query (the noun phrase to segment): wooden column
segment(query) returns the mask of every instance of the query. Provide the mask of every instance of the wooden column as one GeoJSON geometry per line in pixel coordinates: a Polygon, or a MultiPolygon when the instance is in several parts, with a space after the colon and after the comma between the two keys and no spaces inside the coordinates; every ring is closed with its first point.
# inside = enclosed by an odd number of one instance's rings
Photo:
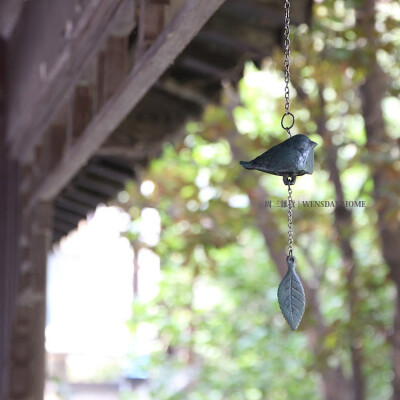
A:
{"type": "Polygon", "coordinates": [[[41,203],[36,206],[33,224],[32,240],[33,250],[33,289],[38,295],[37,300],[33,305],[32,313],[35,317],[32,322],[31,326],[32,342],[32,360],[35,366],[32,372],[33,383],[32,388],[32,392],[34,400],[42,400],[43,396],[45,379],[45,337],[46,315],[46,295],[47,257],[51,242],[52,228],[51,230],[53,208],[51,203],[41,203]]]}
{"type": "Polygon", "coordinates": [[[19,288],[16,306],[16,315],[13,328],[11,354],[10,393],[6,400],[23,400],[27,399],[42,400],[43,396],[45,377],[45,333],[46,311],[46,276],[47,256],[51,237],[52,203],[37,203],[29,213],[25,212],[24,219],[21,229],[21,268],[16,270],[20,272],[19,288]]]}
{"type": "Polygon", "coordinates": [[[5,76],[4,61],[5,47],[4,43],[0,38],[0,399],[7,399],[9,387],[9,375],[10,349],[12,326],[15,314],[15,304],[18,275],[18,256],[17,247],[18,237],[19,205],[17,188],[18,182],[18,170],[17,163],[10,160],[6,141],[4,125],[4,90],[5,76]]]}
{"type": "Polygon", "coordinates": [[[7,399],[9,376],[10,355],[12,328],[15,318],[15,306],[17,295],[17,289],[19,274],[19,257],[18,246],[19,224],[19,203],[17,187],[18,181],[18,167],[16,163],[8,159],[5,153],[4,137],[1,137],[0,152],[0,244],[0,380],[0,399],[7,399]]]}
{"type": "MultiPolygon", "coordinates": [[[[46,306],[46,277],[47,255],[51,240],[52,206],[51,202],[41,202],[31,203],[31,197],[34,189],[47,173],[51,160],[49,148],[52,142],[48,134],[43,137],[42,143],[35,148],[35,159],[20,168],[19,179],[7,178],[8,185],[14,183],[16,196],[20,205],[13,214],[20,216],[20,220],[10,221],[10,237],[15,239],[15,246],[6,250],[12,252],[10,261],[13,276],[17,277],[18,281],[12,298],[9,293],[10,309],[14,309],[9,354],[9,388],[4,400],[42,400],[43,396],[45,377],[45,332],[46,306]]],[[[7,214],[14,208],[10,200],[6,210],[7,214]]]]}
{"type": "Polygon", "coordinates": [[[5,154],[4,137],[1,137],[0,152],[0,242],[0,399],[7,399],[9,376],[10,346],[11,335],[15,312],[16,289],[18,277],[17,244],[17,239],[18,203],[16,194],[17,168],[16,164],[7,159],[5,154]]]}

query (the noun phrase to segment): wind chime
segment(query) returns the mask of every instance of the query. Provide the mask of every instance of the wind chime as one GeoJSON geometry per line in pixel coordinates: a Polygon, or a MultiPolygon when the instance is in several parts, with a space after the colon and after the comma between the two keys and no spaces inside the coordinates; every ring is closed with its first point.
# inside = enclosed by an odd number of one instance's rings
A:
{"type": "Polygon", "coordinates": [[[284,42],[285,96],[285,111],[281,120],[281,127],[290,135],[288,139],[268,150],[250,162],[241,161],[240,164],[247,169],[253,169],[283,177],[283,182],[288,188],[288,255],[286,259],[288,270],[278,289],[278,302],[283,315],[292,330],[296,330],[300,324],[305,308],[305,296],[302,284],[295,270],[296,264],[296,259],[293,253],[293,210],[292,187],[296,181],[296,177],[306,174],[312,174],[314,167],[314,148],[317,144],[304,135],[300,134],[292,136],[290,130],[294,125],[295,120],[294,116],[290,111],[289,85],[290,81],[290,0],[285,0],[284,42]]]}

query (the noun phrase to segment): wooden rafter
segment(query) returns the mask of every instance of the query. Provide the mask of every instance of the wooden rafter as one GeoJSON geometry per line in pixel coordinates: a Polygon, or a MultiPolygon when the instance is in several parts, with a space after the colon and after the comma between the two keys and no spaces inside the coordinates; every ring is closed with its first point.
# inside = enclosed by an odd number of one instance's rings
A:
{"type": "Polygon", "coordinates": [[[104,141],[118,126],[169,66],[173,63],[175,59],[206,22],[225,0],[210,0],[203,2],[196,0],[187,0],[180,10],[143,56],[134,66],[113,96],[106,102],[80,137],[66,152],[60,162],[53,171],[48,174],[33,196],[32,202],[42,199],[54,199],[104,141]]]}
{"type": "Polygon", "coordinates": [[[116,20],[119,16],[118,11],[123,4],[124,0],[94,0],[89,3],[82,13],[71,40],[67,44],[58,58],[56,63],[41,90],[37,95],[31,108],[19,114],[17,118],[12,118],[7,129],[7,137],[11,146],[12,156],[23,162],[28,155],[32,153],[35,146],[40,140],[57,112],[79,79],[82,71],[104,42],[113,28],[116,20]]]}

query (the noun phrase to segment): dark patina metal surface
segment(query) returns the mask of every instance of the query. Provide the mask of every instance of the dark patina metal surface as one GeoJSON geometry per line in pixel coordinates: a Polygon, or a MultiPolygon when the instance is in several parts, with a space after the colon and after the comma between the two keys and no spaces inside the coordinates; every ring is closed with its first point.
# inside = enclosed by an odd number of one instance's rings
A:
{"type": "Polygon", "coordinates": [[[293,178],[292,184],[293,184],[296,176],[300,176],[306,174],[312,174],[314,167],[314,148],[317,144],[309,139],[306,135],[299,134],[294,136],[275,146],[265,152],[253,160],[248,162],[244,161],[240,161],[240,164],[247,169],[253,169],[279,176],[288,177],[288,176],[293,178]]]}
{"type": "Polygon", "coordinates": [[[305,296],[303,287],[299,278],[295,270],[296,260],[294,256],[288,256],[287,259],[288,270],[285,276],[281,282],[278,289],[278,302],[283,315],[292,330],[296,330],[300,324],[305,308],[305,296]]]}

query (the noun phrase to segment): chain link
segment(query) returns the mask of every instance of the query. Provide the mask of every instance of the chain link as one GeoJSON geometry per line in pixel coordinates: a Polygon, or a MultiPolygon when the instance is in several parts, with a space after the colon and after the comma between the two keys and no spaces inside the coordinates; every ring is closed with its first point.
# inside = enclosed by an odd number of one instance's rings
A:
{"type": "MultiPolygon", "coordinates": [[[[289,87],[290,79],[290,0],[285,0],[285,9],[284,32],[284,49],[285,49],[284,53],[285,57],[284,56],[285,79],[285,92],[284,90],[285,96],[285,113],[282,119],[283,120],[286,115],[290,114],[290,91],[289,87]]],[[[291,138],[290,129],[291,125],[290,127],[284,128],[291,138]]]]}
{"type": "MultiPolygon", "coordinates": [[[[289,86],[290,80],[290,0],[285,0],[285,5],[284,38],[284,49],[285,87],[285,113],[282,118],[281,124],[287,132],[291,138],[290,128],[294,125],[294,118],[290,111],[290,90],[289,86]],[[284,119],[288,116],[292,116],[292,122],[290,125],[284,126],[284,119]]],[[[289,179],[288,188],[288,255],[291,259],[293,256],[293,206],[293,202],[291,184],[289,179]]]]}
{"type": "Polygon", "coordinates": [[[288,185],[288,246],[288,254],[291,259],[293,256],[293,204],[294,206],[292,195],[292,191],[290,183],[288,185]]]}

